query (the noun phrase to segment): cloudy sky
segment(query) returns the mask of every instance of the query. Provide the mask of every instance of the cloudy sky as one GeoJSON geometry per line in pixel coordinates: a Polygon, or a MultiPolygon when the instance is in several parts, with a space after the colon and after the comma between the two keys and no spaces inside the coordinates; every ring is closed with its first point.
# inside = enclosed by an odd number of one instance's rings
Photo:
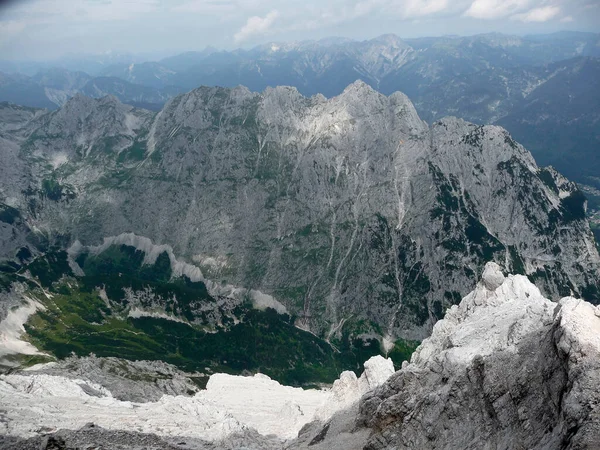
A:
{"type": "Polygon", "coordinates": [[[226,49],[251,46],[266,42],[312,39],[334,36],[367,39],[386,33],[394,33],[402,37],[435,36],[446,34],[466,35],[493,31],[520,34],[553,32],[561,30],[600,31],[600,0],[93,0],[15,0],[0,2],[0,59],[49,59],[68,53],[102,53],[108,51],[142,53],[156,57],[180,51],[201,49],[208,46],[226,49]]]}

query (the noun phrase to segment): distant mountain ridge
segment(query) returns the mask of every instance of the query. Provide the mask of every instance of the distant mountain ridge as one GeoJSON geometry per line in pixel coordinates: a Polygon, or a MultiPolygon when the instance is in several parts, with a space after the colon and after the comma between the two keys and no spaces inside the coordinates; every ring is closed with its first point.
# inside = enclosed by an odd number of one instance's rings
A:
{"type": "MultiPolygon", "coordinates": [[[[0,99],[27,106],[54,108],[78,92],[94,97],[113,95],[123,102],[157,111],[171,98],[201,85],[232,87],[243,85],[256,92],[279,85],[294,86],[304,95],[324,94],[327,98],[340,94],[346,86],[359,79],[386,95],[399,91],[406,93],[413,101],[421,117],[430,123],[450,114],[480,124],[498,123],[506,127],[518,140],[526,145],[543,165],[551,165],[575,180],[599,187],[600,162],[595,155],[600,138],[598,133],[600,102],[596,80],[600,79],[600,34],[563,32],[547,35],[519,37],[494,33],[466,37],[452,36],[432,38],[402,39],[394,35],[384,35],[367,41],[355,41],[339,38],[293,43],[270,43],[247,50],[221,51],[209,48],[199,52],[188,52],[155,62],[140,62],[124,56],[103,60],[92,76],[63,69],[43,70],[31,78],[20,75],[3,75],[0,81],[0,99]],[[554,92],[568,92],[566,97],[554,96],[554,92]]],[[[75,63],[70,60],[64,63],[73,69],[75,63]]],[[[82,68],[90,65],[87,59],[82,62],[82,68]]]]}

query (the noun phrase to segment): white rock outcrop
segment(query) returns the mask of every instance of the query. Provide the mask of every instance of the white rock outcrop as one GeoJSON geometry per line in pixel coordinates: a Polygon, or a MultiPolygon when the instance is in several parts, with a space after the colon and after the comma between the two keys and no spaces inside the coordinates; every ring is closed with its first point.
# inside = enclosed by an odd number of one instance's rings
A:
{"type": "Polygon", "coordinates": [[[376,356],[365,363],[365,371],[358,380],[353,372],[344,372],[331,389],[306,389],[283,386],[262,373],[251,377],[216,374],[211,376],[206,388],[192,397],[164,395],[158,401],[141,403],[117,400],[104,386],[85,380],[30,372],[0,376],[0,408],[6,412],[0,426],[0,435],[31,437],[37,435],[40,429],[52,430],[65,429],[76,430],[91,422],[105,429],[152,433],[160,436],[197,438],[208,441],[220,441],[235,433],[243,433],[251,429],[265,436],[274,435],[283,440],[294,439],[303,425],[314,420],[318,410],[321,418],[329,418],[333,413],[358,401],[364,393],[384,382],[394,372],[391,360],[376,356]]]}
{"type": "Polygon", "coordinates": [[[446,313],[445,319],[437,323],[430,338],[424,340],[407,364],[380,387],[367,393],[361,400],[359,407],[335,414],[328,423],[306,427],[292,448],[333,449],[490,449],[526,448],[531,449],[585,449],[600,448],[600,392],[600,308],[569,296],[555,303],[543,297],[538,289],[524,276],[512,275],[504,277],[496,264],[488,263],[476,289],[446,313]]]}
{"type": "Polygon", "coordinates": [[[365,362],[364,366],[365,370],[358,379],[353,371],[343,371],[339,379],[335,381],[327,399],[316,412],[315,418],[324,421],[328,420],[335,412],[349,407],[360,400],[365,393],[383,384],[395,371],[392,360],[378,355],[371,358],[365,362]]]}

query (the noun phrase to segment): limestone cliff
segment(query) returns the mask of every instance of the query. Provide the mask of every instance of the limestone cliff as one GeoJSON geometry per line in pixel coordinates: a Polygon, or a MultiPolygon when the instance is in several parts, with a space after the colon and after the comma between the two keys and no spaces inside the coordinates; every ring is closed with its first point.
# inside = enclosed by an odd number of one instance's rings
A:
{"type": "Polygon", "coordinates": [[[420,340],[429,334],[434,323],[475,286],[486,261],[495,260],[514,273],[526,274],[553,300],[572,293],[598,302],[599,257],[585,215],[585,199],[576,186],[551,169],[539,169],[530,154],[499,126],[476,126],[451,117],[429,126],[420,119],[405,94],[382,95],[358,81],[333,99],[301,96],[295,88],[279,87],[257,94],[246,89],[200,88],[175,98],[156,114],[126,106],[111,97],[95,100],[78,95],[54,113],[18,115],[1,107],[0,113],[23,121],[2,134],[16,164],[0,166],[0,200],[11,214],[2,225],[0,249],[11,258],[25,245],[34,253],[51,245],[67,247],[78,239],[83,245],[99,246],[105,238],[133,232],[159,245],[169,245],[177,256],[199,267],[205,279],[220,283],[267,293],[298,318],[297,324],[324,337],[334,337],[345,325],[361,332],[420,340]]]}
{"type": "Polygon", "coordinates": [[[334,432],[322,433],[323,423],[306,427],[295,448],[303,448],[321,433],[322,438],[310,448],[403,449],[515,449],[596,449],[600,438],[600,417],[596,408],[600,399],[597,388],[600,372],[600,311],[589,303],[570,297],[563,298],[557,304],[549,301],[523,276],[509,275],[506,279],[494,263],[489,263],[477,288],[448,312],[445,319],[435,325],[432,336],[424,341],[408,363],[379,388],[366,394],[362,399],[359,408],[337,415],[326,426],[334,432]]]}

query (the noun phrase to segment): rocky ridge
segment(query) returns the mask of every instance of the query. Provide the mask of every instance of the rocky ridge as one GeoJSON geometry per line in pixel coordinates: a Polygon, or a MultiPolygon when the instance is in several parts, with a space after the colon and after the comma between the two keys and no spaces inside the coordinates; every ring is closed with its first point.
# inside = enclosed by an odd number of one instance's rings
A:
{"type": "Polygon", "coordinates": [[[76,96],[58,111],[30,118],[17,132],[5,135],[17,152],[19,175],[2,166],[2,202],[16,211],[2,244],[5,256],[15,255],[25,242],[43,241],[68,246],[77,240],[91,246],[127,231],[150,239],[157,245],[169,244],[176,255],[198,266],[205,280],[262,292],[272,297],[297,318],[297,325],[333,340],[344,325],[358,327],[358,334],[380,329],[380,334],[419,340],[429,334],[432,325],[475,284],[485,262],[495,260],[513,272],[527,274],[553,299],[573,293],[597,302],[599,257],[585,215],[585,199],[575,185],[551,169],[539,169],[530,154],[497,126],[478,126],[450,117],[429,126],[419,119],[409,98],[399,92],[387,97],[358,81],[336,98],[302,97],[295,88],[278,87],[257,95],[245,89],[200,88],[171,100],[158,115],[120,104],[114,97],[97,100],[76,96]]]}
{"type": "Polygon", "coordinates": [[[281,447],[284,441],[295,438],[301,427],[315,417],[326,420],[335,412],[357,402],[362,394],[380,385],[395,372],[391,360],[378,356],[366,361],[364,373],[357,379],[353,372],[344,372],[332,388],[323,390],[294,388],[281,385],[263,374],[247,377],[216,374],[211,376],[205,390],[198,391],[193,395],[162,395],[157,399],[151,387],[164,389],[164,383],[149,382],[153,372],[174,375],[170,385],[176,385],[183,377],[166,364],[143,362],[131,363],[114,360],[95,360],[71,361],[59,367],[52,363],[17,373],[0,376],[1,406],[4,410],[0,442],[14,443],[19,438],[33,438],[33,442],[39,441],[38,435],[64,430],[53,436],[75,440],[90,433],[103,434],[108,441],[122,433],[134,433],[134,442],[142,440],[143,436],[153,434],[168,440],[189,441],[199,448],[211,442],[226,447],[239,439],[247,444],[253,441],[260,443],[259,448],[276,443],[281,447]],[[115,391],[122,397],[137,397],[137,402],[117,400],[108,389],[115,391]],[[127,365],[128,373],[114,371],[116,364],[127,365]],[[73,370],[74,366],[86,367],[87,371],[73,370]],[[134,389],[133,393],[123,393],[125,388],[134,389]]]}
{"type": "Polygon", "coordinates": [[[596,408],[600,399],[596,388],[600,374],[600,310],[583,300],[567,297],[556,303],[548,301],[524,276],[510,275],[506,279],[496,264],[489,263],[476,289],[448,311],[444,320],[437,323],[430,338],[426,339],[408,362],[384,384],[362,397],[359,408],[336,415],[328,424],[318,423],[305,427],[295,448],[304,448],[313,441],[311,448],[380,449],[436,448],[449,449],[484,448],[578,449],[597,448],[600,436],[600,417],[596,408]]]}

